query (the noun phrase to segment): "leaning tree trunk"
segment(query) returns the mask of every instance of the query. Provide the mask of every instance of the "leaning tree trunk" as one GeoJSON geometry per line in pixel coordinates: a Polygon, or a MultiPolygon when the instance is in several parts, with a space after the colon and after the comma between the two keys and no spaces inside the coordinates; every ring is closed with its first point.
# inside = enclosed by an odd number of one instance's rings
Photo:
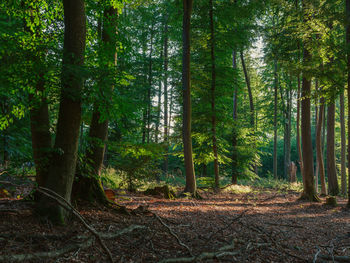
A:
{"type": "Polygon", "coordinates": [[[325,113],[324,106],[324,99],[322,96],[320,99],[320,104],[318,116],[316,132],[316,149],[317,153],[316,155],[318,162],[319,171],[321,186],[321,195],[325,195],[327,194],[325,178],[324,162],[323,157],[322,136],[322,128],[324,121],[324,111],[325,113]]]}
{"type": "Polygon", "coordinates": [[[209,0],[209,7],[210,29],[210,38],[211,60],[211,98],[212,128],[212,140],[213,144],[214,164],[215,186],[216,189],[219,189],[219,173],[218,152],[217,146],[216,127],[216,114],[215,101],[216,79],[216,75],[215,52],[215,40],[214,31],[213,8],[213,0],[209,0]]]}
{"type": "Polygon", "coordinates": [[[347,190],[346,177],[346,139],[345,120],[345,114],[344,95],[344,91],[342,91],[340,95],[340,113],[341,133],[341,191],[342,195],[345,195],[347,190]]]}
{"type": "MultiPolygon", "coordinates": [[[[105,144],[108,138],[108,118],[105,116],[101,116],[101,109],[104,103],[97,100],[94,104],[93,113],[88,138],[89,136],[89,146],[86,152],[86,160],[87,164],[84,170],[84,176],[78,175],[78,180],[74,186],[74,191],[75,198],[86,200],[91,202],[96,201],[102,204],[107,204],[109,203],[103,189],[100,176],[102,171],[106,145],[105,144]]],[[[111,7],[104,9],[102,34],[103,52],[101,55],[101,68],[105,68],[110,69],[112,73],[117,63],[116,42],[116,26],[118,13],[116,8],[111,7]]],[[[107,97],[112,96],[114,86],[109,83],[113,80],[109,79],[106,83],[99,83],[101,94],[108,94],[107,97]]],[[[113,78],[112,74],[110,78],[113,78]]]]}
{"type": "MultiPolygon", "coordinates": [[[[72,188],[75,172],[77,156],[79,132],[79,128],[81,119],[81,94],[83,85],[83,81],[81,69],[84,62],[86,31],[86,24],[85,5],[83,0],[63,0],[64,16],[64,26],[65,24],[62,68],[62,84],[56,136],[54,148],[50,162],[49,175],[45,186],[55,192],[70,202],[72,188]]],[[[60,223],[64,223],[67,214],[62,207],[55,202],[42,198],[39,206],[39,210],[48,216],[53,222],[60,223]]]]}
{"type": "Polygon", "coordinates": [[[335,196],[339,194],[339,187],[337,179],[336,165],[335,158],[335,148],[334,150],[335,144],[334,138],[335,118],[335,105],[334,100],[328,105],[327,120],[327,166],[328,184],[328,188],[329,194],[335,196]]]}
{"type": "Polygon", "coordinates": [[[193,3],[193,0],[183,0],[183,50],[182,73],[183,97],[183,133],[184,155],[185,164],[186,180],[185,192],[188,192],[194,195],[196,194],[196,183],[192,152],[191,124],[191,95],[190,72],[190,37],[191,15],[193,3]]]}

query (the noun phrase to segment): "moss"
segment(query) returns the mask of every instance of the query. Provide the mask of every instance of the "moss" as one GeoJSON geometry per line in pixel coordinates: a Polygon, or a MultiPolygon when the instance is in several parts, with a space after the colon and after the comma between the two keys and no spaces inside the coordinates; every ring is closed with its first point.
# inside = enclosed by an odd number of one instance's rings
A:
{"type": "Polygon", "coordinates": [[[164,186],[155,187],[153,188],[149,188],[142,193],[146,195],[157,196],[161,196],[166,199],[175,199],[176,194],[175,193],[173,190],[172,191],[168,185],[164,185],[164,186]]]}

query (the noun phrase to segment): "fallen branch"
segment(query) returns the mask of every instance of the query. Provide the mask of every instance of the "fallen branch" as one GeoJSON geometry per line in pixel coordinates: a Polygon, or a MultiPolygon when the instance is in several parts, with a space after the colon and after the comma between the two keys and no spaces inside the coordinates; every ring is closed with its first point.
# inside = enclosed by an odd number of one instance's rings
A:
{"type": "Polygon", "coordinates": [[[264,222],[265,224],[275,226],[282,226],[286,227],[299,228],[305,228],[302,226],[298,225],[286,224],[282,224],[274,223],[264,222]]]}
{"type": "MultiPolygon", "coordinates": [[[[78,249],[84,249],[88,248],[94,244],[95,236],[90,237],[84,236],[77,236],[77,239],[82,241],[72,244],[68,245],[58,250],[47,252],[42,252],[27,254],[2,255],[0,255],[0,262],[20,262],[32,260],[54,258],[59,257],[67,253],[74,251],[78,249]]],[[[138,225],[132,225],[128,227],[114,233],[99,233],[100,236],[106,239],[110,239],[115,238],[128,233],[132,232],[136,230],[144,230],[148,228],[138,225]]]]}
{"type": "Polygon", "coordinates": [[[217,259],[221,257],[228,256],[235,256],[241,253],[239,252],[241,251],[228,251],[226,250],[234,249],[234,245],[229,245],[231,246],[225,246],[221,248],[216,252],[204,252],[197,256],[179,258],[175,258],[165,259],[159,262],[160,263],[180,263],[195,262],[208,259],[217,259]]]}
{"type": "Polygon", "coordinates": [[[193,256],[193,255],[189,247],[180,240],[179,238],[169,226],[165,224],[163,220],[155,213],[152,212],[152,213],[158,220],[162,225],[166,227],[168,231],[172,236],[176,238],[178,244],[183,247],[186,248],[190,255],[193,256]]]}
{"type": "Polygon", "coordinates": [[[53,199],[61,205],[62,207],[70,212],[74,212],[72,213],[82,222],[83,226],[93,234],[97,239],[101,246],[105,251],[108,255],[110,262],[114,263],[113,262],[113,257],[110,251],[106,245],[104,243],[99,233],[92,227],[88,224],[83,216],[68,202],[65,199],[55,192],[47,188],[41,187],[37,187],[37,191],[53,199]]]}

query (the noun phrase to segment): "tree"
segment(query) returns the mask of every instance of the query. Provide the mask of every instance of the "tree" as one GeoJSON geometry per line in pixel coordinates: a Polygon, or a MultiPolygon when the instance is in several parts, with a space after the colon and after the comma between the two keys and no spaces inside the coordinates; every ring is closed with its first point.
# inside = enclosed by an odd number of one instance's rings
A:
{"type": "Polygon", "coordinates": [[[345,113],[344,96],[344,92],[343,90],[340,94],[340,114],[341,134],[341,194],[346,195],[347,188],[346,179],[346,138],[345,119],[345,113]]]}
{"type": "Polygon", "coordinates": [[[183,99],[183,133],[184,155],[185,165],[186,181],[185,192],[188,192],[192,194],[196,194],[196,183],[195,176],[192,153],[191,123],[191,94],[190,71],[190,39],[191,17],[192,8],[193,4],[193,0],[183,0],[183,50],[182,73],[183,99]]]}
{"type": "MultiPolygon", "coordinates": [[[[49,175],[46,183],[46,187],[57,193],[69,202],[71,201],[71,193],[75,172],[77,156],[79,132],[81,117],[81,93],[83,85],[82,68],[84,61],[86,30],[85,4],[83,0],[63,0],[64,16],[64,26],[65,24],[62,69],[62,84],[56,137],[49,169],[49,175]]],[[[51,220],[58,223],[65,223],[66,213],[61,206],[46,199],[42,199],[39,208],[44,214],[48,215],[51,220]]]]}
{"type": "Polygon", "coordinates": [[[321,97],[320,100],[319,104],[320,104],[317,122],[316,135],[316,141],[317,161],[319,169],[320,178],[321,182],[321,195],[325,195],[327,194],[325,178],[325,174],[323,157],[322,136],[322,128],[324,121],[324,114],[325,110],[324,103],[324,97],[321,97]]]}

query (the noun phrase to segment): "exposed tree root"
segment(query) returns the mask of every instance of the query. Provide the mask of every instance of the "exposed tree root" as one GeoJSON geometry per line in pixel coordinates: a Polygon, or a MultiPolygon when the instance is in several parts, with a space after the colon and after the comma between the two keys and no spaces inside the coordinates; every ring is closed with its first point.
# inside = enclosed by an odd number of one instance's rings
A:
{"type": "MultiPolygon", "coordinates": [[[[40,260],[59,257],[70,252],[75,251],[78,249],[84,249],[88,248],[94,244],[95,238],[94,236],[76,236],[79,241],[68,245],[60,249],[54,251],[26,254],[4,255],[0,256],[0,262],[22,262],[26,260],[31,260],[40,259],[40,260]]],[[[132,232],[138,230],[145,230],[148,228],[143,226],[137,225],[132,225],[128,227],[113,233],[98,233],[99,236],[105,239],[112,239],[132,232]]]]}
{"type": "Polygon", "coordinates": [[[312,193],[313,194],[307,193],[303,191],[300,197],[299,196],[299,200],[313,202],[320,202],[320,198],[316,195],[318,194],[312,193]]]}

